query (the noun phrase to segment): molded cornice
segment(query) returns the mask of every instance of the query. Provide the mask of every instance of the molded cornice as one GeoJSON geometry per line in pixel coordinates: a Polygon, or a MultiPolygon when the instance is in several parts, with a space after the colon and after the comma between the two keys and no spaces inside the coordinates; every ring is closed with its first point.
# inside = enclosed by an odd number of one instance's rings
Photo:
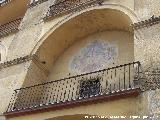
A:
{"type": "Polygon", "coordinates": [[[151,18],[143,21],[141,21],[137,23],[132,24],[133,29],[135,30],[143,28],[152,26],[156,24],[160,23],[160,15],[159,17],[155,17],[154,14],[151,18]]]}
{"type": "Polygon", "coordinates": [[[28,55],[26,56],[17,58],[10,61],[6,61],[6,62],[0,64],[0,69],[6,68],[11,66],[19,64],[32,60],[32,58],[35,56],[33,55],[28,55]]]}
{"type": "Polygon", "coordinates": [[[28,7],[31,8],[35,6],[44,2],[49,1],[47,0],[37,0],[39,1],[35,1],[29,4],[28,7]]]}
{"type": "Polygon", "coordinates": [[[0,2],[0,7],[5,5],[6,4],[7,4],[13,0],[4,0],[1,4],[0,2]]]}

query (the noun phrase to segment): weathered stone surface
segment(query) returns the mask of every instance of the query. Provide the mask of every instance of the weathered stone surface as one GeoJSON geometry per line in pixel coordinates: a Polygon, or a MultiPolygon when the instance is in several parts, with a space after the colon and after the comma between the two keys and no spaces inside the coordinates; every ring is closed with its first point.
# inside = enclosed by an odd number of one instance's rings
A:
{"type": "MultiPolygon", "coordinates": [[[[55,45],[49,47],[44,45],[41,50],[43,50],[44,54],[42,54],[42,62],[40,58],[39,63],[35,62],[27,62],[5,68],[0,71],[0,103],[2,103],[0,107],[0,114],[5,111],[10,99],[13,90],[18,88],[32,85],[45,82],[48,78],[47,77],[50,72],[52,77],[53,73],[49,70],[54,67],[54,61],[62,65],[60,61],[58,62],[56,61],[69,46],[69,43],[72,47],[72,42],[68,43],[66,39],[68,35],[69,40],[74,41],[73,38],[72,34],[76,33],[76,36],[82,31],[88,33],[87,36],[96,26],[84,27],[82,26],[88,26],[83,18],[79,23],[74,22],[75,26],[70,23],[71,26],[65,29],[65,34],[62,28],[57,34],[58,35],[62,35],[64,41],[59,42],[61,37],[57,37],[55,45]],[[69,37],[68,33],[76,26],[78,32],[74,31],[73,30],[69,37]],[[58,53],[52,56],[50,55],[56,47],[58,48],[54,51],[58,53]],[[48,66],[41,64],[45,62],[49,62],[48,66]],[[61,52],[59,52],[60,45],[63,48],[61,52]],[[45,49],[48,47],[46,51],[42,49],[45,49]],[[48,59],[44,57],[49,56],[48,59]],[[79,29],[83,27],[85,29],[79,29]],[[68,47],[63,47],[66,45],[68,47]]],[[[71,14],[63,15],[44,22],[42,19],[46,14],[48,10],[50,5],[54,4],[55,0],[48,0],[48,1],[28,9],[19,28],[21,30],[17,33],[13,34],[0,39],[1,43],[6,47],[7,53],[4,61],[8,61],[31,54],[33,50],[38,43],[41,47],[42,38],[45,42],[50,32],[57,28],[56,27],[64,22],[69,18],[71,14]]],[[[153,64],[155,66],[159,66],[160,56],[160,23],[152,26],[147,27],[134,31],[134,43],[130,42],[128,46],[132,48],[129,46],[134,44],[134,57],[136,61],[140,61],[144,70],[146,70],[153,64]]],[[[122,9],[122,13],[119,16],[123,15],[127,10],[136,15],[139,21],[147,19],[154,15],[159,17],[160,13],[160,1],[158,0],[113,0],[109,0],[105,2],[106,6],[113,6],[113,9],[119,8],[122,9]]],[[[135,111],[129,110],[135,114],[139,112],[142,116],[145,113],[154,116],[160,115],[160,105],[159,101],[160,91],[156,90],[157,91],[151,91],[143,94],[137,98],[136,103],[137,106],[134,106],[135,111]]],[[[97,23],[98,28],[102,28],[101,24],[98,24],[103,22],[104,15],[102,15],[97,23]]],[[[117,26],[113,25],[112,20],[108,20],[109,25],[113,26],[111,30],[117,29],[117,26]]],[[[91,23],[96,20],[94,16],[93,18],[84,19],[91,23]]],[[[124,112],[120,108],[117,112],[124,113],[129,109],[124,107],[124,112]]],[[[55,40],[56,34],[54,35],[48,44],[55,40]]],[[[126,53],[127,55],[131,55],[127,48],[126,51],[121,54],[126,53]]],[[[58,71],[59,78],[65,75],[58,71]]],[[[114,14],[108,14],[107,18],[109,18],[114,14]]],[[[79,11],[76,13],[71,13],[76,16],[79,11]]],[[[134,99],[131,103],[134,104],[135,103],[134,99]]],[[[0,116],[0,120],[5,118],[0,116]]],[[[74,39],[79,39],[79,37],[75,37],[74,39]]],[[[57,112],[57,115],[63,115],[57,112]]],[[[126,57],[123,58],[125,62],[126,57]]],[[[36,120],[37,117],[32,118],[36,120]]],[[[57,69],[61,65],[56,65],[58,66],[57,69]]],[[[127,16],[125,20],[128,20],[127,16]]],[[[126,43],[128,38],[126,37],[126,43]]],[[[56,111],[54,115],[56,117],[56,111]]],[[[132,15],[128,17],[133,17],[132,15]]],[[[83,113],[83,108],[81,112],[83,113]]],[[[155,118],[154,120],[159,120],[155,118]]],[[[115,107],[116,103],[113,106],[115,107]]],[[[125,106],[125,104],[121,104],[125,106]]],[[[128,106],[130,103],[127,104],[128,106]]],[[[130,51],[133,52],[133,50],[130,51]]],[[[87,110],[87,108],[84,109],[87,110]]]]}

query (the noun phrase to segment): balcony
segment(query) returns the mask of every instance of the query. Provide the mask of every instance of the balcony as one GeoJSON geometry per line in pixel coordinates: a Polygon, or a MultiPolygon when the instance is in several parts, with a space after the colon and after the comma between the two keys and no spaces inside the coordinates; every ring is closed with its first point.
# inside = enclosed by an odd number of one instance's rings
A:
{"type": "Polygon", "coordinates": [[[132,62],[134,63],[130,63],[110,68],[97,71],[79,75],[66,78],[58,80],[56,80],[45,83],[32,86],[18,89],[14,90],[14,93],[11,99],[8,107],[6,112],[3,114],[8,115],[13,115],[23,113],[31,113],[34,111],[48,109],[59,109],[71,106],[85,104],[89,104],[101,101],[105,101],[128,97],[131,96],[137,96],[140,92],[140,85],[139,81],[140,71],[140,63],[138,62],[132,62]]]}
{"type": "Polygon", "coordinates": [[[14,32],[17,32],[19,29],[18,28],[21,22],[22,18],[18,18],[18,19],[12,21],[8,23],[4,24],[0,26],[0,38],[14,32]]]}
{"type": "Polygon", "coordinates": [[[47,14],[44,19],[45,19],[49,18],[53,16],[53,17],[63,14],[67,13],[72,12],[83,9],[90,6],[101,5],[103,1],[104,0],[77,0],[79,1],[75,0],[62,0],[58,2],[51,6],[50,7],[50,8],[47,14]]]}

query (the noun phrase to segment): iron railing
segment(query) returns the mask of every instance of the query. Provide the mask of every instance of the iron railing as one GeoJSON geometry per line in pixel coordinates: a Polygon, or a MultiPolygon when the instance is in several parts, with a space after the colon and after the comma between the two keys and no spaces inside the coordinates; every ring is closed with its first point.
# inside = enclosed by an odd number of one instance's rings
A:
{"type": "Polygon", "coordinates": [[[53,81],[28,87],[18,89],[14,90],[14,93],[9,104],[8,108],[6,112],[20,111],[23,110],[42,107],[60,103],[64,103],[68,101],[74,101],[82,99],[86,99],[97,96],[110,95],[116,92],[116,93],[120,93],[121,91],[125,91],[140,88],[139,81],[140,67],[140,63],[138,62],[132,62],[134,63],[130,63],[110,68],[97,71],[79,75],[71,77],[53,81]]]}
{"type": "Polygon", "coordinates": [[[93,6],[99,4],[97,5],[101,5],[103,1],[104,0],[60,0],[60,1],[51,6],[50,7],[49,12],[48,10],[47,14],[44,19],[46,19],[52,16],[56,16],[61,14],[75,11],[85,8],[89,6],[93,6]]]}
{"type": "Polygon", "coordinates": [[[15,32],[19,30],[18,28],[22,19],[23,18],[19,18],[17,19],[7,23],[0,26],[0,37],[6,36],[7,35],[13,32],[15,32]]]}

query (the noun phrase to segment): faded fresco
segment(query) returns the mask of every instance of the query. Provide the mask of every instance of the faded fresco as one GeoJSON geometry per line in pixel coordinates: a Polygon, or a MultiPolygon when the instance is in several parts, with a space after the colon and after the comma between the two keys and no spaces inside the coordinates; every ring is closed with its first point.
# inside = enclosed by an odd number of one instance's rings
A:
{"type": "Polygon", "coordinates": [[[116,58],[118,53],[118,47],[116,45],[112,45],[105,41],[99,40],[97,40],[87,44],[86,47],[82,48],[72,59],[70,65],[71,70],[72,70],[83,73],[94,71],[101,69],[103,69],[107,67],[107,63],[108,64],[116,58]]]}

